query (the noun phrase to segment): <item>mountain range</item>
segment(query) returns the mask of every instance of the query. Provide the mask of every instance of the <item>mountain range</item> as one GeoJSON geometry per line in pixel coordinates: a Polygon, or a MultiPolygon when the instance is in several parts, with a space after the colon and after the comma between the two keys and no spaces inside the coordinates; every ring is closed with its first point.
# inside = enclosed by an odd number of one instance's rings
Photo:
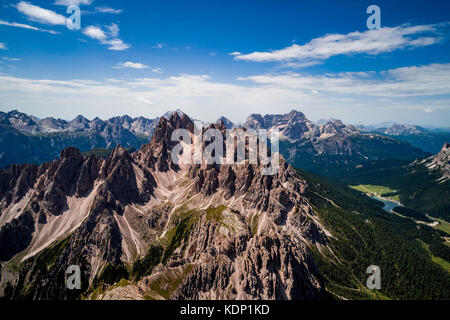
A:
{"type": "MultiPolygon", "coordinates": [[[[267,115],[251,114],[242,127],[249,129],[278,129],[282,139],[280,148],[287,161],[297,167],[325,174],[332,172],[338,167],[356,165],[370,160],[391,159],[413,160],[431,155],[406,143],[379,133],[363,132],[354,126],[344,124],[339,120],[333,120],[319,126],[307,119],[303,113],[294,110],[287,114],[281,115],[267,115]]],[[[112,149],[119,144],[127,148],[138,149],[149,140],[159,119],[133,118],[127,116],[115,117],[104,121],[98,118],[90,120],[80,116],[71,121],[51,118],[40,119],[15,111],[0,114],[0,168],[15,163],[34,163],[38,164],[56,159],[63,148],[74,146],[83,152],[98,148],[112,149]]],[[[225,117],[221,117],[216,123],[223,122],[226,128],[238,127],[225,117]]],[[[162,116],[168,118],[175,112],[169,112],[162,116]]],[[[182,115],[183,111],[177,110],[178,115],[182,115]]]]}
{"type": "MultiPolygon", "coordinates": [[[[49,117],[42,119],[13,110],[9,112],[0,112],[0,123],[4,125],[9,125],[22,132],[27,132],[31,134],[62,132],[77,132],[96,131],[100,133],[110,144],[116,142],[114,134],[116,129],[125,129],[137,135],[151,136],[159,119],[148,119],[143,117],[133,118],[126,116],[114,117],[104,121],[97,117],[92,120],[89,120],[80,115],[71,121],[62,120],[49,117]]],[[[170,116],[170,112],[164,116],[170,116]]]]}
{"type": "Polygon", "coordinates": [[[329,176],[333,176],[368,161],[377,160],[394,159],[412,161],[419,158],[425,158],[431,154],[402,141],[376,133],[368,132],[363,132],[354,126],[345,124],[339,120],[333,120],[321,125],[317,125],[307,119],[303,113],[294,110],[284,115],[265,115],[251,114],[243,126],[250,129],[264,128],[270,130],[277,129],[281,135],[280,150],[284,157],[295,167],[329,176]]]}
{"type": "Polygon", "coordinates": [[[388,127],[381,127],[369,128],[362,126],[358,127],[364,132],[369,132],[376,133],[397,139],[398,140],[407,142],[416,147],[436,155],[441,149],[442,145],[450,140],[450,130],[446,129],[438,130],[432,130],[416,125],[410,125],[394,124],[388,127]]]}
{"type": "MultiPolygon", "coordinates": [[[[387,284],[397,282],[398,286],[387,285],[383,295],[394,298],[448,298],[450,275],[430,259],[428,253],[417,243],[418,238],[433,244],[432,252],[447,259],[447,252],[438,232],[432,229],[417,230],[410,222],[387,216],[377,203],[345,188],[337,188],[328,183],[298,172],[281,157],[279,171],[273,176],[261,175],[263,164],[199,165],[176,164],[171,157],[176,142],[170,140],[173,130],[181,128],[193,133],[194,123],[187,115],[175,112],[168,119],[161,117],[149,143],[130,154],[121,146],[117,146],[105,160],[95,155],[84,156],[74,147],[65,148],[57,160],[41,164],[15,164],[0,172],[0,297],[9,299],[284,299],[379,298],[378,293],[368,291],[362,284],[367,266],[375,261],[382,266],[387,284]],[[82,285],[80,290],[68,290],[65,286],[65,272],[70,265],[78,265],[82,271],[82,285]],[[427,284],[420,290],[403,290],[419,280],[427,284]],[[398,241],[398,227],[403,229],[403,241],[398,241]],[[391,262],[394,256],[398,257],[402,257],[396,265],[391,262]],[[412,266],[407,261],[419,262],[412,266]]],[[[226,126],[221,122],[209,125],[225,134],[226,126]]]]}
{"type": "Polygon", "coordinates": [[[159,119],[147,119],[142,117],[134,118],[127,116],[115,117],[104,121],[98,118],[91,120],[79,116],[71,121],[51,118],[39,119],[14,110],[7,113],[0,112],[0,168],[15,163],[21,164],[26,163],[34,163],[39,164],[57,159],[61,151],[70,146],[74,146],[83,151],[100,148],[111,149],[120,144],[125,147],[139,149],[142,144],[148,142],[159,119]]]}

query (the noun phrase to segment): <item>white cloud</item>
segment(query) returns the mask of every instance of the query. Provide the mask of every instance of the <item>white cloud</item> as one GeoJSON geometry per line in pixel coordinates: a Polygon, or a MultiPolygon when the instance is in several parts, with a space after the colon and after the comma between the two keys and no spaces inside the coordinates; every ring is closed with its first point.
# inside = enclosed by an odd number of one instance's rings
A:
{"type": "Polygon", "coordinates": [[[152,102],[142,97],[139,97],[138,96],[137,101],[142,102],[148,105],[152,105],[152,102]]]}
{"type": "Polygon", "coordinates": [[[84,34],[92,38],[97,40],[101,43],[109,46],[108,49],[110,50],[121,51],[130,48],[130,45],[125,43],[119,38],[118,39],[119,33],[119,28],[117,24],[114,23],[110,25],[105,26],[108,31],[107,33],[103,31],[100,27],[94,26],[90,26],[86,27],[83,31],[84,34]]]}
{"type": "Polygon", "coordinates": [[[329,93],[343,95],[359,95],[372,96],[401,97],[435,95],[441,95],[450,94],[450,63],[446,64],[432,64],[424,66],[415,66],[392,69],[380,72],[350,72],[334,74],[318,75],[317,76],[297,73],[269,74],[237,78],[239,80],[248,81],[268,87],[288,88],[292,90],[303,90],[307,91],[316,90],[329,93]]]}
{"type": "Polygon", "coordinates": [[[2,42],[0,42],[0,49],[5,50],[7,49],[6,44],[2,42]]]}
{"type": "Polygon", "coordinates": [[[425,113],[430,114],[436,111],[434,108],[430,107],[425,107],[423,110],[425,113]]]}
{"type": "Polygon", "coordinates": [[[40,28],[35,27],[27,24],[23,24],[14,22],[9,22],[2,20],[0,20],[0,25],[4,25],[8,26],[21,28],[28,29],[32,30],[37,31],[45,32],[53,34],[58,34],[60,33],[52,30],[48,30],[40,28]]]}
{"type": "Polygon", "coordinates": [[[47,9],[42,8],[24,1],[20,1],[16,6],[17,10],[27,16],[28,19],[34,21],[45,24],[56,25],[66,25],[67,18],[66,17],[55,12],[47,9]]]}
{"type": "Polygon", "coordinates": [[[333,117],[355,122],[366,121],[383,121],[394,118],[400,122],[410,118],[439,123],[448,122],[450,115],[450,64],[432,64],[424,66],[415,66],[393,69],[380,72],[361,72],[320,75],[308,75],[296,73],[270,74],[240,78],[244,83],[226,83],[215,80],[208,75],[195,75],[183,74],[163,78],[155,77],[128,79],[107,79],[103,81],[81,80],[73,80],[27,79],[9,76],[0,76],[0,100],[3,104],[20,106],[23,111],[44,116],[58,112],[65,118],[71,118],[80,113],[92,117],[100,115],[106,117],[123,114],[124,105],[128,106],[126,112],[133,116],[143,115],[152,117],[162,114],[173,105],[182,106],[184,111],[194,118],[210,121],[217,119],[223,113],[231,119],[241,121],[250,113],[273,113],[275,107],[277,113],[285,113],[293,108],[303,111],[309,116],[316,119],[333,117]],[[421,117],[428,108],[435,109],[426,117],[421,117]],[[146,103],[141,98],[152,103],[151,115],[146,103]]]}
{"type": "Polygon", "coordinates": [[[130,48],[130,45],[125,43],[120,39],[111,39],[113,40],[104,41],[101,43],[109,45],[108,49],[111,50],[118,51],[122,51],[127,49],[130,48]]]}
{"type": "Polygon", "coordinates": [[[118,63],[114,68],[118,69],[125,68],[142,69],[146,69],[150,67],[141,63],[137,63],[128,61],[126,62],[118,63]]]}
{"type": "Polygon", "coordinates": [[[14,58],[4,57],[1,59],[8,61],[21,61],[21,58],[14,58]]]}
{"type": "Polygon", "coordinates": [[[163,48],[163,44],[161,43],[159,43],[154,46],[152,47],[155,48],[159,49],[163,48]]]}
{"type": "Polygon", "coordinates": [[[314,39],[303,45],[294,44],[288,47],[278,50],[274,50],[262,52],[255,52],[248,54],[242,54],[238,52],[230,53],[238,60],[260,62],[275,62],[294,63],[286,66],[296,67],[307,66],[318,63],[336,55],[366,54],[375,55],[400,49],[428,46],[442,41],[443,40],[438,34],[440,29],[449,26],[448,22],[439,24],[410,26],[412,25],[404,25],[393,27],[385,27],[378,30],[369,30],[362,32],[357,31],[346,34],[329,34],[314,39]]]}
{"type": "Polygon", "coordinates": [[[92,0],[56,0],[55,3],[55,5],[68,6],[72,5],[76,5],[78,6],[82,4],[85,5],[89,5],[94,1],[92,0]]]}
{"type": "MultiPolygon", "coordinates": [[[[127,68],[138,69],[148,69],[149,67],[150,66],[140,63],[139,63],[127,61],[128,62],[124,62],[118,63],[112,68],[119,69],[127,68]]],[[[163,69],[162,69],[158,67],[155,67],[151,69],[151,73],[152,72],[160,74],[163,73],[163,69]]]]}
{"type": "Polygon", "coordinates": [[[121,9],[116,9],[106,6],[102,6],[100,7],[96,7],[95,10],[100,13],[118,14],[122,13],[124,11],[121,9]]]}
{"type": "Polygon", "coordinates": [[[87,36],[97,40],[104,40],[106,39],[106,35],[101,28],[94,26],[87,26],[83,31],[83,33],[87,36]]]}
{"type": "Polygon", "coordinates": [[[111,25],[106,26],[106,27],[108,30],[112,38],[113,37],[117,37],[119,34],[119,28],[117,24],[116,23],[112,23],[111,25]]]}
{"type": "Polygon", "coordinates": [[[309,61],[307,62],[301,62],[303,63],[297,62],[284,62],[282,63],[282,67],[291,68],[295,69],[307,67],[319,64],[322,62],[318,61],[309,61]]]}

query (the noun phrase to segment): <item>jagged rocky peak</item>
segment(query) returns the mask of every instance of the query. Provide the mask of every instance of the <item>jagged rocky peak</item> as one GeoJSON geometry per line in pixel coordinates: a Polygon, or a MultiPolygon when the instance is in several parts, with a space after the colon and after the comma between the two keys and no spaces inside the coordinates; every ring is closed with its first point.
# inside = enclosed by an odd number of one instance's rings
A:
{"type": "MultiPolygon", "coordinates": [[[[188,166],[187,174],[191,181],[193,191],[208,197],[223,189],[225,199],[244,196],[245,206],[249,205],[262,211],[273,213],[273,219],[279,223],[285,219],[287,213],[291,210],[294,203],[300,199],[305,187],[304,183],[297,178],[295,170],[281,158],[278,172],[272,176],[264,176],[261,172],[264,166],[260,163],[252,165],[247,161],[243,164],[217,164],[211,165],[201,164],[188,166]],[[289,192],[285,191],[288,184],[291,188],[289,192]]],[[[171,156],[172,147],[178,143],[169,140],[174,129],[187,129],[190,133],[194,133],[194,124],[187,115],[180,116],[175,113],[169,119],[161,118],[160,122],[156,128],[152,141],[135,154],[135,159],[151,168],[161,171],[180,170],[180,166],[173,164],[171,156]]],[[[224,142],[226,138],[225,133],[226,128],[223,122],[212,124],[202,129],[215,128],[223,133],[224,142]]],[[[203,142],[203,148],[207,145],[203,142]]],[[[223,154],[226,156],[226,149],[223,154]]]]}
{"type": "Polygon", "coordinates": [[[336,128],[341,128],[345,127],[345,126],[341,120],[336,119],[331,121],[330,121],[325,124],[326,125],[331,125],[335,127],[336,128]]]}
{"type": "Polygon", "coordinates": [[[193,133],[193,127],[194,125],[191,119],[184,113],[180,115],[178,112],[173,112],[169,118],[161,117],[159,122],[155,129],[154,136],[153,134],[152,141],[153,143],[157,143],[168,139],[170,140],[172,132],[176,129],[187,129],[193,133]]]}
{"type": "Polygon", "coordinates": [[[288,114],[288,119],[292,121],[299,120],[306,120],[306,116],[301,112],[296,110],[291,110],[288,114]]]}
{"type": "Polygon", "coordinates": [[[107,120],[103,120],[97,117],[92,120],[89,120],[83,116],[79,115],[70,121],[49,117],[41,119],[13,110],[7,113],[0,112],[0,122],[4,124],[9,125],[20,131],[36,134],[43,132],[59,132],[70,131],[87,132],[94,131],[110,140],[111,137],[107,137],[112,131],[116,131],[115,135],[121,135],[128,130],[130,132],[150,137],[157,123],[158,119],[148,119],[143,117],[133,118],[127,115],[113,117],[107,120]]]}
{"type": "Polygon", "coordinates": [[[83,158],[79,150],[79,149],[73,147],[69,147],[61,151],[61,159],[72,158],[83,158]]]}
{"type": "Polygon", "coordinates": [[[340,120],[332,120],[323,125],[319,126],[319,131],[320,129],[321,134],[349,134],[359,132],[359,130],[355,127],[351,125],[346,125],[340,120]]]}
{"type": "Polygon", "coordinates": [[[387,128],[382,128],[375,130],[377,131],[387,135],[396,136],[413,135],[420,134],[424,134],[427,132],[423,127],[416,125],[415,125],[393,124],[393,125],[387,128]]]}
{"type": "Polygon", "coordinates": [[[17,110],[13,110],[6,113],[2,112],[0,114],[0,120],[3,124],[10,125],[19,130],[34,132],[39,131],[38,123],[39,119],[35,117],[22,113],[17,110]]]}
{"type": "Polygon", "coordinates": [[[263,116],[259,114],[253,114],[248,117],[244,125],[244,127],[251,129],[277,129],[280,133],[282,138],[286,138],[290,140],[298,140],[313,136],[318,134],[317,127],[310,121],[306,117],[302,112],[293,110],[286,114],[268,114],[263,116]]]}
{"type": "Polygon", "coordinates": [[[235,127],[235,124],[230,120],[224,116],[221,116],[216,122],[218,123],[223,122],[223,123],[227,129],[231,129],[235,127]]]}
{"type": "Polygon", "coordinates": [[[248,117],[246,122],[244,126],[251,129],[270,129],[271,127],[285,125],[289,123],[294,123],[300,121],[308,121],[303,113],[295,110],[291,110],[288,114],[267,114],[263,116],[260,114],[252,114],[248,117]]]}
{"type": "Polygon", "coordinates": [[[41,131],[50,131],[48,132],[56,131],[60,131],[64,130],[67,126],[67,121],[59,119],[56,119],[52,117],[48,117],[41,120],[40,125],[42,127],[41,131]]]}
{"type": "Polygon", "coordinates": [[[282,136],[291,140],[313,139],[320,138],[329,137],[332,135],[347,135],[359,132],[359,130],[355,127],[350,125],[346,125],[340,120],[332,120],[320,125],[317,125],[307,119],[303,113],[295,110],[293,110],[287,114],[267,115],[252,114],[247,120],[244,126],[251,129],[257,129],[261,128],[268,129],[278,129],[282,136]]]}
{"type": "Polygon", "coordinates": [[[446,142],[443,146],[440,152],[436,155],[429,158],[427,162],[427,165],[429,169],[439,169],[442,173],[442,179],[445,180],[449,180],[450,178],[450,143],[446,142]]]}
{"type": "Polygon", "coordinates": [[[68,123],[69,128],[76,131],[89,129],[89,125],[90,121],[81,115],[78,115],[77,117],[68,123]]]}
{"type": "Polygon", "coordinates": [[[167,118],[165,119],[170,119],[172,115],[173,116],[176,112],[177,115],[181,117],[184,113],[185,114],[182,110],[178,109],[170,111],[169,111],[165,113],[164,113],[162,117],[167,118]]]}

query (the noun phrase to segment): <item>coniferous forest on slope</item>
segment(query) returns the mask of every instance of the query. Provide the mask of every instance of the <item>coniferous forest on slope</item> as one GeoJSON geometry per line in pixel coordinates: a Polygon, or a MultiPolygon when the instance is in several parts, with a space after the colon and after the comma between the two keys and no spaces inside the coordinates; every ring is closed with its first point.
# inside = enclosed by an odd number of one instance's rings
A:
{"type": "Polygon", "coordinates": [[[333,235],[330,240],[330,251],[313,249],[315,258],[325,279],[327,289],[332,296],[359,299],[377,298],[386,299],[450,299],[450,272],[434,262],[422,243],[428,244],[432,255],[450,262],[450,247],[444,243],[445,232],[423,225],[418,225],[410,220],[388,213],[381,208],[382,204],[356,191],[349,189],[344,184],[334,183],[320,176],[299,170],[299,175],[308,181],[307,196],[325,226],[333,235]],[[366,269],[372,263],[381,267],[382,288],[378,292],[367,290],[364,283],[367,278],[366,269]]]}

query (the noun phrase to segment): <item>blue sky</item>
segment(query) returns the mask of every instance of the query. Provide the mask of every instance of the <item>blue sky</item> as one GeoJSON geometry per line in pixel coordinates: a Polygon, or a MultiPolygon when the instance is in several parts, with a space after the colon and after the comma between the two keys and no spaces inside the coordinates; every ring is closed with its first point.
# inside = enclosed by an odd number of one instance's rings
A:
{"type": "Polygon", "coordinates": [[[448,126],[450,118],[450,1],[267,1],[263,0],[217,1],[174,1],[30,0],[30,1],[0,1],[0,111],[15,109],[41,117],[51,116],[70,119],[81,113],[88,118],[121,115],[156,117],[168,110],[179,108],[196,118],[211,121],[222,115],[241,123],[249,113],[284,113],[294,109],[302,111],[312,120],[334,117],[350,123],[374,123],[386,121],[425,125],[448,126]],[[66,9],[71,3],[81,7],[81,30],[69,30],[65,25],[66,9]],[[368,30],[366,8],[374,3],[381,8],[381,30],[368,30]]]}

